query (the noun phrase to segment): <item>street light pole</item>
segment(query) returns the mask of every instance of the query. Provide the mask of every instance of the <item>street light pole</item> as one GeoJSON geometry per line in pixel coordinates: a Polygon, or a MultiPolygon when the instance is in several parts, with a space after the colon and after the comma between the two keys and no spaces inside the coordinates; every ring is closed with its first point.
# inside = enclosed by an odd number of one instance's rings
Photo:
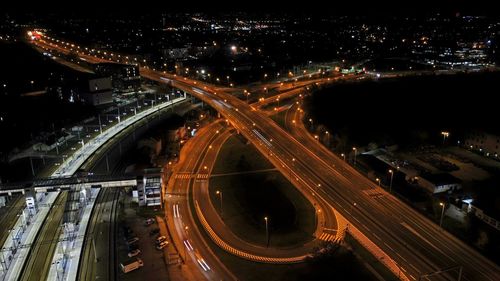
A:
{"type": "MultiPolygon", "coordinates": [[[[186,251],[187,246],[185,244],[184,247],[184,261],[182,262],[186,263],[187,257],[187,249],[186,251]]],[[[186,238],[186,240],[190,239],[188,237],[188,231],[189,227],[187,226],[185,226],[186,238]]]]}
{"type": "Polygon", "coordinates": [[[356,147],[353,147],[354,155],[354,163],[352,164],[356,165],[356,161],[357,149],[356,147]]]}
{"type": "Polygon", "coordinates": [[[389,169],[389,173],[391,174],[390,183],[390,187],[389,185],[390,189],[390,194],[392,191],[392,186],[394,173],[392,169],[389,169]]]}
{"type": "Polygon", "coordinates": [[[266,230],[266,247],[270,246],[269,245],[269,238],[268,223],[268,217],[266,217],[268,216],[264,217],[266,230]]]}
{"type": "Polygon", "coordinates": [[[216,193],[218,196],[219,194],[220,202],[220,209],[221,219],[223,219],[223,196],[222,191],[217,190],[216,193]]]}
{"type": "Polygon", "coordinates": [[[445,141],[448,136],[449,138],[449,132],[445,131],[442,131],[441,133],[443,136],[443,146],[445,143],[445,141]]]}
{"type": "Polygon", "coordinates": [[[440,222],[440,227],[442,227],[443,217],[444,216],[445,204],[441,202],[439,204],[442,208],[440,222]]]}
{"type": "Polygon", "coordinates": [[[100,134],[102,134],[102,128],[101,119],[100,115],[98,115],[99,125],[100,130],[100,134]]]}

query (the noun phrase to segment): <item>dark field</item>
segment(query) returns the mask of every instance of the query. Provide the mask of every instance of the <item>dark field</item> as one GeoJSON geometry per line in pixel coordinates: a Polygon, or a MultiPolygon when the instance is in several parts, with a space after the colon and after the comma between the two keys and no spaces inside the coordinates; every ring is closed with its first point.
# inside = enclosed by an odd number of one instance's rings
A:
{"type": "Polygon", "coordinates": [[[438,143],[442,141],[441,130],[451,131],[450,137],[453,142],[460,140],[462,135],[474,129],[490,131],[497,134],[500,130],[498,123],[498,104],[495,99],[498,94],[496,87],[500,77],[500,73],[483,73],[481,74],[460,74],[452,76],[430,76],[392,79],[359,83],[338,84],[329,88],[318,91],[306,100],[306,110],[315,120],[315,125],[322,124],[335,134],[339,135],[350,145],[365,145],[371,142],[375,142],[380,145],[397,143],[401,145],[414,145],[424,143],[438,143]]]}

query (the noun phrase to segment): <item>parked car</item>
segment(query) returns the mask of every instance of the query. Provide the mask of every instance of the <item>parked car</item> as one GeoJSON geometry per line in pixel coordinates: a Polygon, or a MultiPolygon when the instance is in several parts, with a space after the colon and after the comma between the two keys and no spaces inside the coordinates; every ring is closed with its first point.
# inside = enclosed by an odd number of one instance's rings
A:
{"type": "Polygon", "coordinates": [[[154,223],[155,223],[155,219],[154,218],[150,218],[146,220],[145,221],[145,225],[148,226],[154,223]]]}
{"type": "Polygon", "coordinates": [[[139,242],[139,238],[138,237],[134,237],[132,238],[128,240],[127,239],[127,244],[130,245],[137,242],[138,240],[139,242]]]}
{"type": "Polygon", "coordinates": [[[156,243],[158,244],[166,240],[168,238],[165,236],[160,236],[156,238],[156,243]]]}
{"type": "Polygon", "coordinates": [[[144,265],[143,261],[140,259],[136,258],[135,260],[131,260],[120,264],[121,267],[123,272],[126,273],[138,269],[144,265]]]}
{"type": "Polygon", "coordinates": [[[142,252],[138,249],[137,249],[130,251],[128,254],[129,257],[133,257],[138,255],[142,252]]]}
{"type": "Polygon", "coordinates": [[[159,250],[161,250],[169,244],[169,243],[168,241],[164,241],[160,243],[159,243],[156,248],[159,250]]]}
{"type": "Polygon", "coordinates": [[[131,251],[137,250],[139,248],[137,244],[135,243],[128,245],[128,249],[129,253],[131,251]]]}
{"type": "Polygon", "coordinates": [[[137,236],[135,234],[132,230],[131,232],[129,232],[124,235],[126,241],[127,240],[128,240],[137,236]]]}
{"type": "Polygon", "coordinates": [[[159,233],[160,231],[160,229],[158,228],[154,228],[156,229],[151,230],[149,234],[151,235],[149,236],[153,236],[159,233]]]}

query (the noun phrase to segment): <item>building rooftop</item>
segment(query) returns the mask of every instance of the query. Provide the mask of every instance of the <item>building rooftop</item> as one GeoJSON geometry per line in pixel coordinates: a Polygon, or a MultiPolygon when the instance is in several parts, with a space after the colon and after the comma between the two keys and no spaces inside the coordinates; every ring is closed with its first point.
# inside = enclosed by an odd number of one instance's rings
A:
{"type": "Polygon", "coordinates": [[[461,180],[447,173],[440,173],[438,174],[430,174],[423,176],[422,177],[428,181],[436,185],[454,184],[458,184],[463,182],[461,180]]]}

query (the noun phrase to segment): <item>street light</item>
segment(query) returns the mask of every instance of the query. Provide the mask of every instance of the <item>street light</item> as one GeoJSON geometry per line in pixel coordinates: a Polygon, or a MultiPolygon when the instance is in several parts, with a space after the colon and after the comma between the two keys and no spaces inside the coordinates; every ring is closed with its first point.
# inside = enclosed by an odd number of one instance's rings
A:
{"type": "Polygon", "coordinates": [[[220,202],[220,207],[221,219],[223,219],[223,196],[222,191],[217,190],[216,193],[218,196],[219,194],[220,202]]]}
{"type": "Polygon", "coordinates": [[[392,169],[390,169],[387,171],[391,174],[390,183],[390,190],[389,190],[391,194],[392,189],[392,186],[394,173],[392,169]]]}
{"type": "MultiPolygon", "coordinates": [[[[187,249],[186,251],[187,246],[185,244],[184,251],[184,258],[183,263],[185,263],[187,259],[187,249]]],[[[190,239],[188,237],[188,232],[189,228],[188,226],[184,226],[186,227],[184,228],[186,233],[186,240],[190,239]]]]}
{"type": "Polygon", "coordinates": [[[344,161],[346,161],[346,155],[343,153],[341,153],[341,157],[342,156],[344,161]]]}
{"type": "Polygon", "coordinates": [[[444,214],[445,207],[445,203],[440,202],[439,204],[442,208],[440,222],[440,227],[442,227],[443,218],[444,214]]]}
{"type": "Polygon", "coordinates": [[[268,216],[264,217],[265,222],[266,234],[266,247],[268,247],[269,243],[269,238],[268,223],[268,217],[266,217],[268,216]]]}
{"type": "Polygon", "coordinates": [[[449,138],[449,132],[445,131],[442,131],[441,133],[443,136],[443,144],[445,144],[445,141],[448,136],[449,138]]]}
{"type": "Polygon", "coordinates": [[[318,219],[320,212],[321,214],[321,209],[316,209],[315,216],[315,224],[316,226],[319,222],[319,217],[318,219]]]}
{"type": "Polygon", "coordinates": [[[354,165],[356,165],[356,161],[357,149],[356,147],[353,147],[354,155],[354,165]]]}
{"type": "Polygon", "coordinates": [[[380,186],[381,180],[378,178],[376,178],[376,183],[377,181],[379,188],[380,186]]]}

